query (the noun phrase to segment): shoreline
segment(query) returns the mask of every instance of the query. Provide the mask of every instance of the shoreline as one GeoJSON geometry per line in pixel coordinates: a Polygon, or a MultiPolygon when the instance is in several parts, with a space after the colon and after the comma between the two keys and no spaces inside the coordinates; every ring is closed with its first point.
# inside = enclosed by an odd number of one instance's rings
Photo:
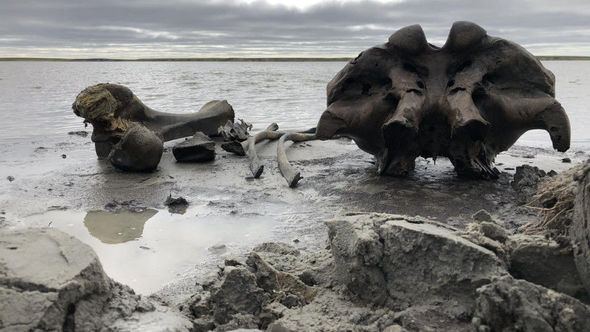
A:
{"type": "MultiPolygon", "coordinates": [[[[55,62],[347,62],[355,58],[353,57],[254,57],[250,58],[246,57],[199,57],[195,58],[191,57],[183,58],[146,58],[128,59],[106,58],[50,58],[36,57],[1,57],[0,62],[24,61],[55,62]]],[[[537,59],[544,61],[590,61],[590,56],[537,56],[537,59]]]]}

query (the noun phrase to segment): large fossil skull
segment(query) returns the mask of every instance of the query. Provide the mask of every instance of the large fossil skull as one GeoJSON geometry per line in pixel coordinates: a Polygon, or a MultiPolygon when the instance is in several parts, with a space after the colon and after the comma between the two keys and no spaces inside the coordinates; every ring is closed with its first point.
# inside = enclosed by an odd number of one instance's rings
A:
{"type": "Polygon", "coordinates": [[[234,122],[234,110],[225,100],[221,101],[216,100],[208,102],[198,112],[187,114],[177,114],[155,111],[144,104],[133,93],[130,89],[121,85],[104,83],[91,86],[80,92],[72,106],[74,113],[93,125],[92,140],[95,144],[96,152],[99,158],[108,158],[115,167],[125,170],[134,171],[150,171],[155,169],[159,163],[163,148],[163,142],[184,137],[191,136],[197,132],[202,132],[207,135],[218,135],[218,128],[228,121],[234,122]]]}
{"type": "Polygon", "coordinates": [[[570,143],[570,128],[568,118],[560,104],[554,98],[554,75],[531,54],[515,43],[499,38],[488,36],[484,29],[475,24],[467,22],[455,22],[452,27],[445,45],[439,48],[427,42],[422,28],[418,25],[407,26],[394,33],[386,44],[368,49],[351,61],[332,79],[327,88],[327,107],[317,126],[317,138],[328,139],[338,135],[351,137],[361,149],[377,157],[379,174],[405,175],[414,168],[415,160],[418,156],[435,158],[441,156],[449,158],[459,175],[472,177],[495,178],[498,172],[492,165],[497,154],[508,149],[522,134],[531,129],[543,129],[548,131],[554,148],[559,151],[567,151],[570,143]]]}

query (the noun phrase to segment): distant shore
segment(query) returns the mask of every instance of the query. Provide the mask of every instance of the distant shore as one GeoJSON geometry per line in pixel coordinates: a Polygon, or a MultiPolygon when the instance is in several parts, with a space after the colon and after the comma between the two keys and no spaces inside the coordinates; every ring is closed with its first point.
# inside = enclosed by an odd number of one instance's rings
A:
{"type": "MultiPolygon", "coordinates": [[[[235,57],[217,58],[213,57],[209,58],[150,58],[128,59],[102,58],[51,58],[21,57],[3,57],[0,61],[44,61],[67,62],[345,62],[353,59],[348,57],[265,57],[245,58],[235,57]]],[[[539,60],[586,61],[590,60],[590,56],[537,56],[539,60]]]]}

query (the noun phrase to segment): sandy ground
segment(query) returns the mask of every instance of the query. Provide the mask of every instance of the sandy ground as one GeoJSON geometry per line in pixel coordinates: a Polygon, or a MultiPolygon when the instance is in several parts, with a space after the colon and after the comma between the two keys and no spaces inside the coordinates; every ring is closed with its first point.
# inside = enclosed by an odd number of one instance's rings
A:
{"type": "Polygon", "coordinates": [[[65,136],[64,141],[56,143],[32,142],[26,145],[4,146],[0,151],[4,157],[0,161],[0,226],[9,228],[48,226],[59,228],[90,244],[99,256],[106,271],[113,278],[129,285],[140,293],[148,294],[163,288],[159,293],[173,300],[190,293],[195,281],[215,271],[215,267],[223,258],[248,252],[258,242],[281,241],[290,243],[305,251],[325,247],[326,231],[323,222],[343,212],[358,211],[382,212],[424,216],[459,227],[469,222],[473,213],[485,208],[510,229],[535,218],[531,211],[515,205],[515,194],[509,183],[516,166],[526,164],[558,172],[588,158],[586,153],[574,150],[564,154],[541,149],[515,147],[497,157],[497,166],[503,173],[498,181],[470,181],[457,178],[449,162],[442,158],[437,161],[418,159],[415,173],[405,179],[377,176],[372,157],[362,152],[349,140],[301,143],[289,148],[289,156],[304,177],[297,189],[289,189],[278,171],[274,157],[276,147],[273,143],[259,145],[259,153],[266,165],[262,179],[251,179],[246,158],[235,156],[219,150],[215,162],[200,164],[176,164],[169,147],[165,152],[157,172],[146,174],[130,174],[117,171],[106,162],[97,160],[89,137],[65,136]],[[191,204],[185,214],[171,214],[163,204],[169,195],[185,197],[191,204]],[[104,211],[114,202],[130,205],[132,212],[124,208],[116,212],[104,211]],[[562,163],[564,157],[570,157],[573,163],[562,163]]]}

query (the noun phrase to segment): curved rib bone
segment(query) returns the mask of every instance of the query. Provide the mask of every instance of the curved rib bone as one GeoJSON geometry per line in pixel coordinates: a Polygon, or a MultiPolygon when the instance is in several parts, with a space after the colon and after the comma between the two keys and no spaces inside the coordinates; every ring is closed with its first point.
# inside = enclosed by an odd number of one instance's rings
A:
{"type": "Polygon", "coordinates": [[[296,133],[288,133],[281,136],[277,145],[277,154],[278,166],[281,173],[288,183],[289,187],[294,188],[297,184],[301,178],[300,173],[293,168],[290,164],[287,157],[285,148],[284,144],[287,140],[295,142],[300,142],[312,140],[316,139],[316,134],[296,133]]]}
{"type": "Polygon", "coordinates": [[[254,178],[259,178],[262,174],[264,169],[264,165],[260,161],[257,155],[255,144],[267,139],[270,140],[276,140],[285,133],[277,131],[279,127],[276,123],[273,123],[264,131],[258,133],[254,136],[249,137],[245,143],[247,144],[247,148],[246,153],[248,157],[249,161],[249,167],[252,173],[254,178]]]}
{"type": "MultiPolygon", "coordinates": [[[[249,159],[249,166],[254,178],[259,178],[263,172],[264,166],[258,158],[255,145],[264,140],[271,140],[271,141],[279,139],[286,135],[292,135],[278,130],[278,125],[274,122],[265,130],[258,133],[254,136],[249,137],[246,141],[240,143],[238,142],[231,142],[225,145],[224,149],[229,152],[235,153],[239,155],[247,155],[249,159]],[[244,150],[243,154],[239,152],[244,150]]],[[[312,128],[307,130],[295,133],[293,134],[301,135],[314,134],[317,128],[312,128]]],[[[287,167],[285,168],[287,173],[290,166],[285,154],[284,160],[286,160],[287,167]]],[[[300,177],[296,180],[299,181],[300,177]]],[[[284,146],[282,148],[284,152],[284,146]]]]}

